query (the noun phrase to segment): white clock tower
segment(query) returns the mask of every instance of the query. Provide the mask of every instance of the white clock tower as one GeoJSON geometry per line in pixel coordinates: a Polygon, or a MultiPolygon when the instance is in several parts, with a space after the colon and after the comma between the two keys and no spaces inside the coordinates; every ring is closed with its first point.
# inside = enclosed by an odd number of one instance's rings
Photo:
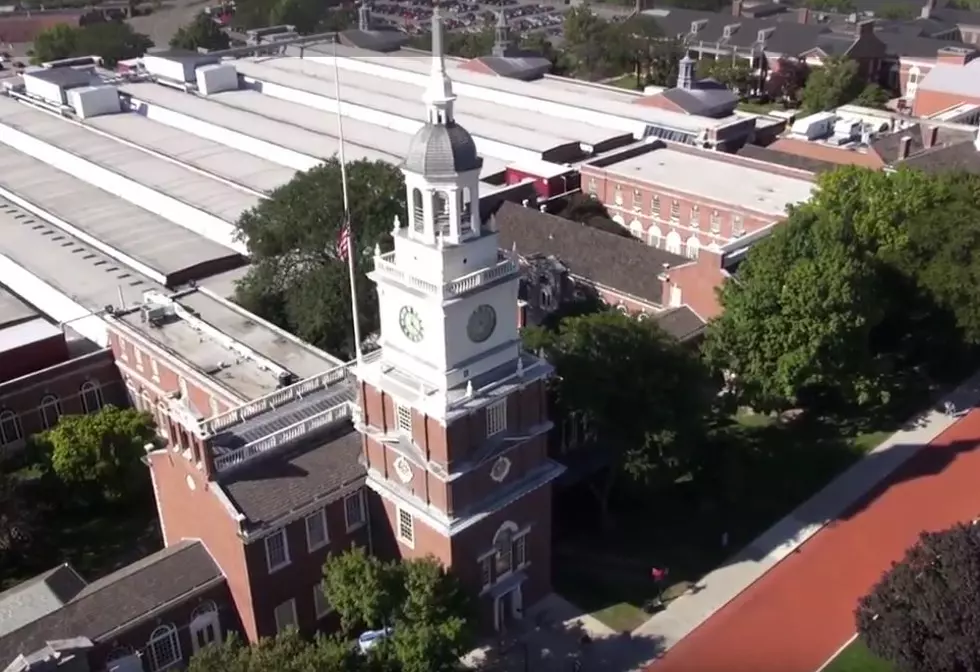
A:
{"type": "Polygon", "coordinates": [[[409,558],[433,554],[478,597],[485,626],[499,628],[522,615],[525,606],[550,593],[551,483],[564,469],[547,456],[548,415],[545,382],[553,370],[546,362],[521,350],[517,323],[518,263],[514,255],[500,251],[493,221],[482,223],[479,210],[479,177],[482,166],[473,138],[453,117],[455,97],[442,52],[442,29],[438,6],[433,11],[431,75],[424,96],[428,119],[412,140],[403,165],[409,221],[393,223],[394,251],[375,255],[371,278],[377,285],[381,318],[381,348],[358,364],[360,412],[355,422],[363,437],[367,484],[378,496],[372,499],[372,520],[381,519],[388,525],[372,524],[375,552],[409,558]]]}

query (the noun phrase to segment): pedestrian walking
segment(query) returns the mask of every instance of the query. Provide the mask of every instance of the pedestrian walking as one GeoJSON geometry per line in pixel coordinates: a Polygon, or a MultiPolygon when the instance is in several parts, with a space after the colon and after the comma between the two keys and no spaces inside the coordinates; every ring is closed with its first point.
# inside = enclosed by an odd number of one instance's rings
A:
{"type": "Polygon", "coordinates": [[[655,601],[655,606],[659,607],[663,605],[663,593],[665,589],[665,581],[669,573],[669,568],[663,568],[653,567],[651,570],[651,576],[655,584],[657,591],[655,601]]]}
{"type": "Polygon", "coordinates": [[[946,416],[951,416],[955,414],[955,406],[952,401],[944,401],[944,408],[946,416]]]}

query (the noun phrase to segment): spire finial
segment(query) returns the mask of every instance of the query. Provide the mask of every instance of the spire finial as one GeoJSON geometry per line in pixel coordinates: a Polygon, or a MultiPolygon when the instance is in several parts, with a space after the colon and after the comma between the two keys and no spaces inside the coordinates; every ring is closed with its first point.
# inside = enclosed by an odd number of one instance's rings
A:
{"type": "Polygon", "coordinates": [[[467,381],[466,392],[466,397],[468,398],[472,398],[474,393],[472,381],[467,381]]]}
{"type": "Polygon", "coordinates": [[[401,226],[400,217],[396,214],[393,219],[393,223],[392,234],[396,233],[400,230],[401,226]]]}
{"type": "Polygon", "coordinates": [[[452,88],[452,83],[446,71],[443,39],[442,20],[438,2],[435,2],[433,7],[431,33],[432,37],[432,61],[430,79],[424,96],[424,100],[429,108],[428,115],[428,123],[444,125],[452,121],[452,104],[455,98],[452,88]]]}
{"type": "Polygon", "coordinates": [[[374,249],[374,256],[376,257],[380,257],[381,255],[381,250],[380,245],[376,242],[374,249]]]}

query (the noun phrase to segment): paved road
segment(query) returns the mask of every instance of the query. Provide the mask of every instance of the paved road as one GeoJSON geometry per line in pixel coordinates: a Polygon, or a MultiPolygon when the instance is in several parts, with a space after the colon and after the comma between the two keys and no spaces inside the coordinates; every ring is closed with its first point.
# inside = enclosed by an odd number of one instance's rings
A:
{"type": "Polygon", "coordinates": [[[980,488],[976,487],[980,464],[980,410],[973,411],[916,454],[836,522],[823,529],[648,668],[650,672],[815,672],[854,632],[853,611],[858,599],[868,592],[891,562],[900,559],[922,530],[938,530],[976,517],[980,510],[980,488]]]}

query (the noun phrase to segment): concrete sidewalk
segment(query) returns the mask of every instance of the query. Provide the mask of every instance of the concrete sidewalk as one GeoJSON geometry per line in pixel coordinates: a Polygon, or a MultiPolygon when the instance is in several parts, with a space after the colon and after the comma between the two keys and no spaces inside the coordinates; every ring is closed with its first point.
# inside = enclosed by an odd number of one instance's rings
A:
{"type": "Polygon", "coordinates": [[[664,653],[709,618],[829,523],[837,518],[922,447],[927,445],[957,421],[962,413],[950,416],[936,410],[947,401],[952,401],[957,409],[972,409],[980,400],[980,372],[940,401],[935,407],[911,419],[906,425],[790,514],[781,520],[718,569],[704,576],[691,591],[671,602],[664,611],[658,613],[633,631],[634,638],[657,638],[664,653]]]}

